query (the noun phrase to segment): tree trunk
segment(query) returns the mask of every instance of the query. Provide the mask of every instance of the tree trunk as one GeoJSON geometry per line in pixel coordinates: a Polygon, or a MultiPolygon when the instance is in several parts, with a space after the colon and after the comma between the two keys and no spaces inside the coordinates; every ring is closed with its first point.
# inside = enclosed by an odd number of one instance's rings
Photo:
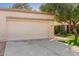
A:
{"type": "Polygon", "coordinates": [[[72,26],[72,29],[74,33],[75,37],[74,41],[74,45],[78,44],[77,43],[78,35],[77,36],[76,25],[74,23],[72,26]]]}
{"type": "Polygon", "coordinates": [[[71,32],[69,33],[73,32],[73,34],[75,35],[74,42],[74,46],[75,44],[76,46],[78,37],[76,29],[76,25],[73,21],[69,20],[69,24],[70,30],[71,32]]]}
{"type": "Polygon", "coordinates": [[[72,23],[71,25],[72,21],[70,19],[69,21],[69,33],[73,34],[72,33],[72,23]]]}

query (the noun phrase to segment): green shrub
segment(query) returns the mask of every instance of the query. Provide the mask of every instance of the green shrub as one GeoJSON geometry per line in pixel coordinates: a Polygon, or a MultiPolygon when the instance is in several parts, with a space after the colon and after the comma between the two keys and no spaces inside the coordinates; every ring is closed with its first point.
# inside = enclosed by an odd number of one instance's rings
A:
{"type": "Polygon", "coordinates": [[[55,26],[54,29],[55,30],[55,34],[59,33],[60,31],[60,26],[55,26]]]}

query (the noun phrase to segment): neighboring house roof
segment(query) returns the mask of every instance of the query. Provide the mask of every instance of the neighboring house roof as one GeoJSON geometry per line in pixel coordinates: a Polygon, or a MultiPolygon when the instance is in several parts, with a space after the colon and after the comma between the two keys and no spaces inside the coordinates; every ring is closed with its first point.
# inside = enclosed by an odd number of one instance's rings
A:
{"type": "Polygon", "coordinates": [[[10,8],[12,9],[8,8],[7,9],[5,8],[0,8],[0,11],[5,11],[18,12],[26,13],[30,13],[43,14],[52,15],[52,14],[45,12],[41,12],[35,11],[28,9],[16,9],[10,8]]]}

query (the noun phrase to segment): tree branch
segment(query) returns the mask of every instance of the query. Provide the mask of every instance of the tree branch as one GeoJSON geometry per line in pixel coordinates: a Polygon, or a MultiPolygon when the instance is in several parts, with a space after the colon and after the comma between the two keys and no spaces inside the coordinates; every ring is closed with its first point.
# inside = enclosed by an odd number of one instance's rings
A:
{"type": "Polygon", "coordinates": [[[77,24],[79,21],[78,19],[76,22],[77,24]]]}

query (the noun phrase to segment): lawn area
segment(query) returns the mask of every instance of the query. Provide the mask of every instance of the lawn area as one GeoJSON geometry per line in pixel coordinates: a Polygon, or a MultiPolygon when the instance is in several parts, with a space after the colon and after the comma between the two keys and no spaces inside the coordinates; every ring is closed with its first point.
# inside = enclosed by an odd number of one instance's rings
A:
{"type": "MultiPolygon", "coordinates": [[[[59,42],[61,42],[74,46],[74,40],[75,36],[72,34],[58,34],[58,36],[66,38],[69,38],[66,40],[59,40],[59,42]]],[[[77,43],[75,46],[79,47],[79,38],[78,36],[77,43]]]]}

